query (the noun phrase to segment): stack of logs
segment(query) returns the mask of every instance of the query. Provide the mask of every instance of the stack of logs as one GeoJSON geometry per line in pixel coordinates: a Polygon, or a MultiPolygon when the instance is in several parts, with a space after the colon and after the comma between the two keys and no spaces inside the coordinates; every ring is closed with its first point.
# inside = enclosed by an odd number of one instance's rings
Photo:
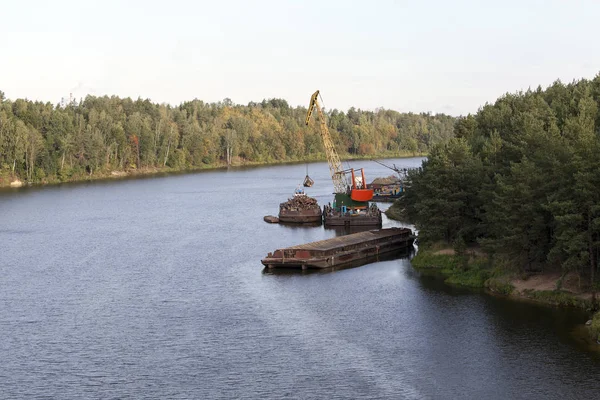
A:
{"type": "Polygon", "coordinates": [[[316,199],[308,196],[296,196],[291,198],[286,202],[280,204],[280,210],[306,210],[314,208],[320,208],[318,204],[316,199]]]}
{"type": "MultiPolygon", "coordinates": [[[[317,217],[320,222],[320,207],[315,199],[305,195],[300,195],[289,199],[288,201],[280,204],[280,217],[282,212],[282,211],[299,212],[310,210],[315,210],[309,213],[311,217],[317,217]]],[[[280,222],[279,218],[271,215],[263,217],[265,221],[271,223],[276,223],[280,222]]],[[[296,217],[291,218],[299,218],[298,220],[293,222],[308,222],[303,220],[304,216],[296,217]]],[[[288,214],[288,222],[292,221],[288,214]]],[[[311,220],[310,222],[315,222],[311,220]]]]}
{"type": "Polygon", "coordinates": [[[379,185],[390,185],[395,184],[399,182],[399,178],[394,176],[389,176],[387,177],[381,177],[375,178],[372,182],[372,184],[379,185]]]}

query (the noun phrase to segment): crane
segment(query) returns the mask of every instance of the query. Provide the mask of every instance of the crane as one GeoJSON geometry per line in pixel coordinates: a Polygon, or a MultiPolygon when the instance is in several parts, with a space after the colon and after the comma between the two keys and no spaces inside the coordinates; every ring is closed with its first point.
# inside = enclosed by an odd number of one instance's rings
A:
{"type": "Polygon", "coordinates": [[[370,160],[373,161],[381,165],[394,171],[399,174],[408,169],[404,168],[404,170],[403,170],[395,166],[397,165],[393,164],[393,168],[388,165],[375,159],[370,160]]]}
{"type": "Polygon", "coordinates": [[[347,191],[349,184],[344,173],[342,171],[342,164],[334,146],[328,130],[323,112],[318,102],[319,90],[318,90],[312,95],[307,113],[305,123],[308,127],[313,110],[316,108],[320,123],[320,130],[323,141],[331,176],[333,181],[334,189],[334,193],[344,193],[347,191]]]}
{"type": "Polygon", "coordinates": [[[357,186],[357,180],[354,173],[354,169],[343,170],[341,162],[329,133],[323,112],[318,100],[320,93],[318,89],[311,97],[306,117],[305,124],[309,125],[310,119],[315,108],[319,117],[320,127],[320,132],[322,137],[332,179],[336,196],[343,194],[349,195],[352,200],[356,202],[366,202],[372,199],[374,190],[366,188],[366,183],[363,171],[361,167],[362,182],[361,180],[357,186]],[[352,182],[348,181],[346,174],[350,171],[352,178],[352,182]]]}

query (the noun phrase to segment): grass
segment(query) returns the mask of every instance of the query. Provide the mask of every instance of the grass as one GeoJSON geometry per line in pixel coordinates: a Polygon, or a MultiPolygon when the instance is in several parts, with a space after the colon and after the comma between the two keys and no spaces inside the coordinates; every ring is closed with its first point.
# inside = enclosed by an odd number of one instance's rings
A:
{"type": "Polygon", "coordinates": [[[400,205],[396,200],[385,212],[386,216],[391,219],[396,220],[401,220],[405,219],[404,210],[400,208],[402,207],[400,205]]]}
{"type": "MultiPolygon", "coordinates": [[[[447,253],[447,248],[438,243],[421,249],[411,262],[415,269],[424,273],[442,276],[445,283],[452,285],[473,288],[485,288],[496,294],[508,296],[515,292],[515,288],[511,282],[512,277],[515,277],[517,272],[510,270],[504,263],[492,264],[486,256],[474,252],[466,256],[459,256],[447,253]]],[[[597,305],[590,299],[582,297],[565,290],[546,290],[524,289],[517,295],[537,302],[562,307],[574,307],[584,309],[589,311],[598,309],[597,305]]],[[[590,331],[595,340],[600,340],[600,312],[596,312],[590,327],[590,331]]]]}
{"type": "MultiPolygon", "coordinates": [[[[590,302],[584,299],[578,298],[569,292],[561,290],[541,290],[525,289],[523,291],[523,295],[528,298],[548,304],[559,306],[587,308],[591,306],[590,302]]],[[[600,326],[600,317],[598,323],[600,326]]]]}
{"type": "Polygon", "coordinates": [[[491,292],[503,295],[511,295],[515,288],[509,281],[508,276],[504,275],[504,276],[495,277],[491,277],[484,283],[485,287],[491,291],[491,292]]]}
{"type": "Polygon", "coordinates": [[[418,254],[411,260],[413,267],[419,270],[425,269],[448,270],[453,270],[458,267],[457,261],[454,256],[450,255],[440,254],[436,254],[430,251],[426,250],[420,250],[418,254]]]}
{"type": "MultiPolygon", "coordinates": [[[[481,288],[488,287],[487,282],[497,273],[493,270],[487,267],[487,259],[478,256],[470,257],[466,260],[460,256],[445,254],[436,254],[433,249],[419,250],[418,255],[413,258],[411,262],[414,268],[421,271],[432,271],[440,274],[445,277],[445,283],[453,285],[474,288],[481,288]]],[[[493,281],[492,288],[498,288],[497,292],[503,293],[512,291],[512,284],[510,288],[503,286],[500,291],[500,284],[493,281]]]]}
{"type": "Polygon", "coordinates": [[[590,332],[590,335],[592,339],[600,342],[600,311],[595,313],[592,319],[592,322],[589,328],[590,332]]]}
{"type": "Polygon", "coordinates": [[[418,255],[413,258],[411,262],[414,268],[423,272],[433,272],[438,273],[445,277],[445,283],[452,285],[474,288],[486,288],[492,292],[503,295],[509,295],[514,291],[514,286],[509,282],[509,278],[505,271],[497,268],[492,269],[489,265],[488,258],[481,256],[470,256],[465,263],[465,258],[459,256],[446,254],[436,254],[436,251],[441,249],[435,247],[419,251],[418,255]]]}
{"type": "Polygon", "coordinates": [[[476,268],[469,268],[468,270],[455,272],[444,281],[449,284],[468,287],[475,288],[483,288],[486,281],[489,277],[490,273],[488,270],[476,268]]]}

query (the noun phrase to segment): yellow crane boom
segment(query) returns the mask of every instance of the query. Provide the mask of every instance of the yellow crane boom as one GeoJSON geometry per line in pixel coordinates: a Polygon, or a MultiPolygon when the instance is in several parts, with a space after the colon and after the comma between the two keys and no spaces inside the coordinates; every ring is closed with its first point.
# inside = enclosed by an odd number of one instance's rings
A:
{"type": "Polygon", "coordinates": [[[307,113],[305,124],[308,125],[314,109],[316,108],[320,121],[320,130],[324,145],[334,188],[334,193],[347,193],[349,185],[346,181],[345,175],[342,169],[342,164],[334,146],[326,124],[325,117],[318,102],[319,90],[318,90],[312,95],[307,113]]]}

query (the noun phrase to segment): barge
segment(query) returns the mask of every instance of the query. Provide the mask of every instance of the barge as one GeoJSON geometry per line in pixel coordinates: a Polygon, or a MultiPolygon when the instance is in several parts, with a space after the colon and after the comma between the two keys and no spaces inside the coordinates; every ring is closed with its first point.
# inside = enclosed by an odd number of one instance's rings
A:
{"type": "Polygon", "coordinates": [[[380,255],[404,249],[411,250],[414,239],[412,231],[407,228],[388,228],[357,233],[315,242],[279,249],[267,255],[261,262],[267,268],[277,268],[322,269],[326,268],[362,265],[376,259],[380,255]]]}
{"type": "Polygon", "coordinates": [[[401,196],[404,191],[404,187],[402,181],[395,181],[397,182],[385,184],[375,183],[368,184],[367,187],[373,189],[374,193],[372,201],[379,202],[393,202],[401,197],[401,196]]]}
{"type": "Polygon", "coordinates": [[[321,209],[317,206],[316,208],[304,209],[281,209],[279,213],[279,222],[300,224],[321,223],[322,217],[321,209]]]}
{"type": "Polygon", "coordinates": [[[278,216],[279,222],[286,223],[303,224],[318,223],[320,224],[322,220],[322,213],[320,207],[315,199],[306,195],[303,189],[298,188],[294,194],[294,196],[284,203],[280,203],[280,210],[278,216]]]}
{"type": "Polygon", "coordinates": [[[394,163],[393,167],[387,165],[377,160],[372,160],[396,172],[396,175],[392,175],[387,177],[377,177],[372,183],[367,184],[367,188],[372,189],[374,193],[372,200],[374,201],[389,202],[393,202],[402,196],[406,189],[407,182],[409,182],[409,172],[415,170],[415,168],[398,168],[394,163]]]}
{"type": "Polygon", "coordinates": [[[336,208],[325,204],[323,211],[323,222],[326,227],[349,227],[366,226],[374,228],[381,228],[382,224],[382,213],[374,203],[365,208],[347,208],[344,206],[336,208]]]}

